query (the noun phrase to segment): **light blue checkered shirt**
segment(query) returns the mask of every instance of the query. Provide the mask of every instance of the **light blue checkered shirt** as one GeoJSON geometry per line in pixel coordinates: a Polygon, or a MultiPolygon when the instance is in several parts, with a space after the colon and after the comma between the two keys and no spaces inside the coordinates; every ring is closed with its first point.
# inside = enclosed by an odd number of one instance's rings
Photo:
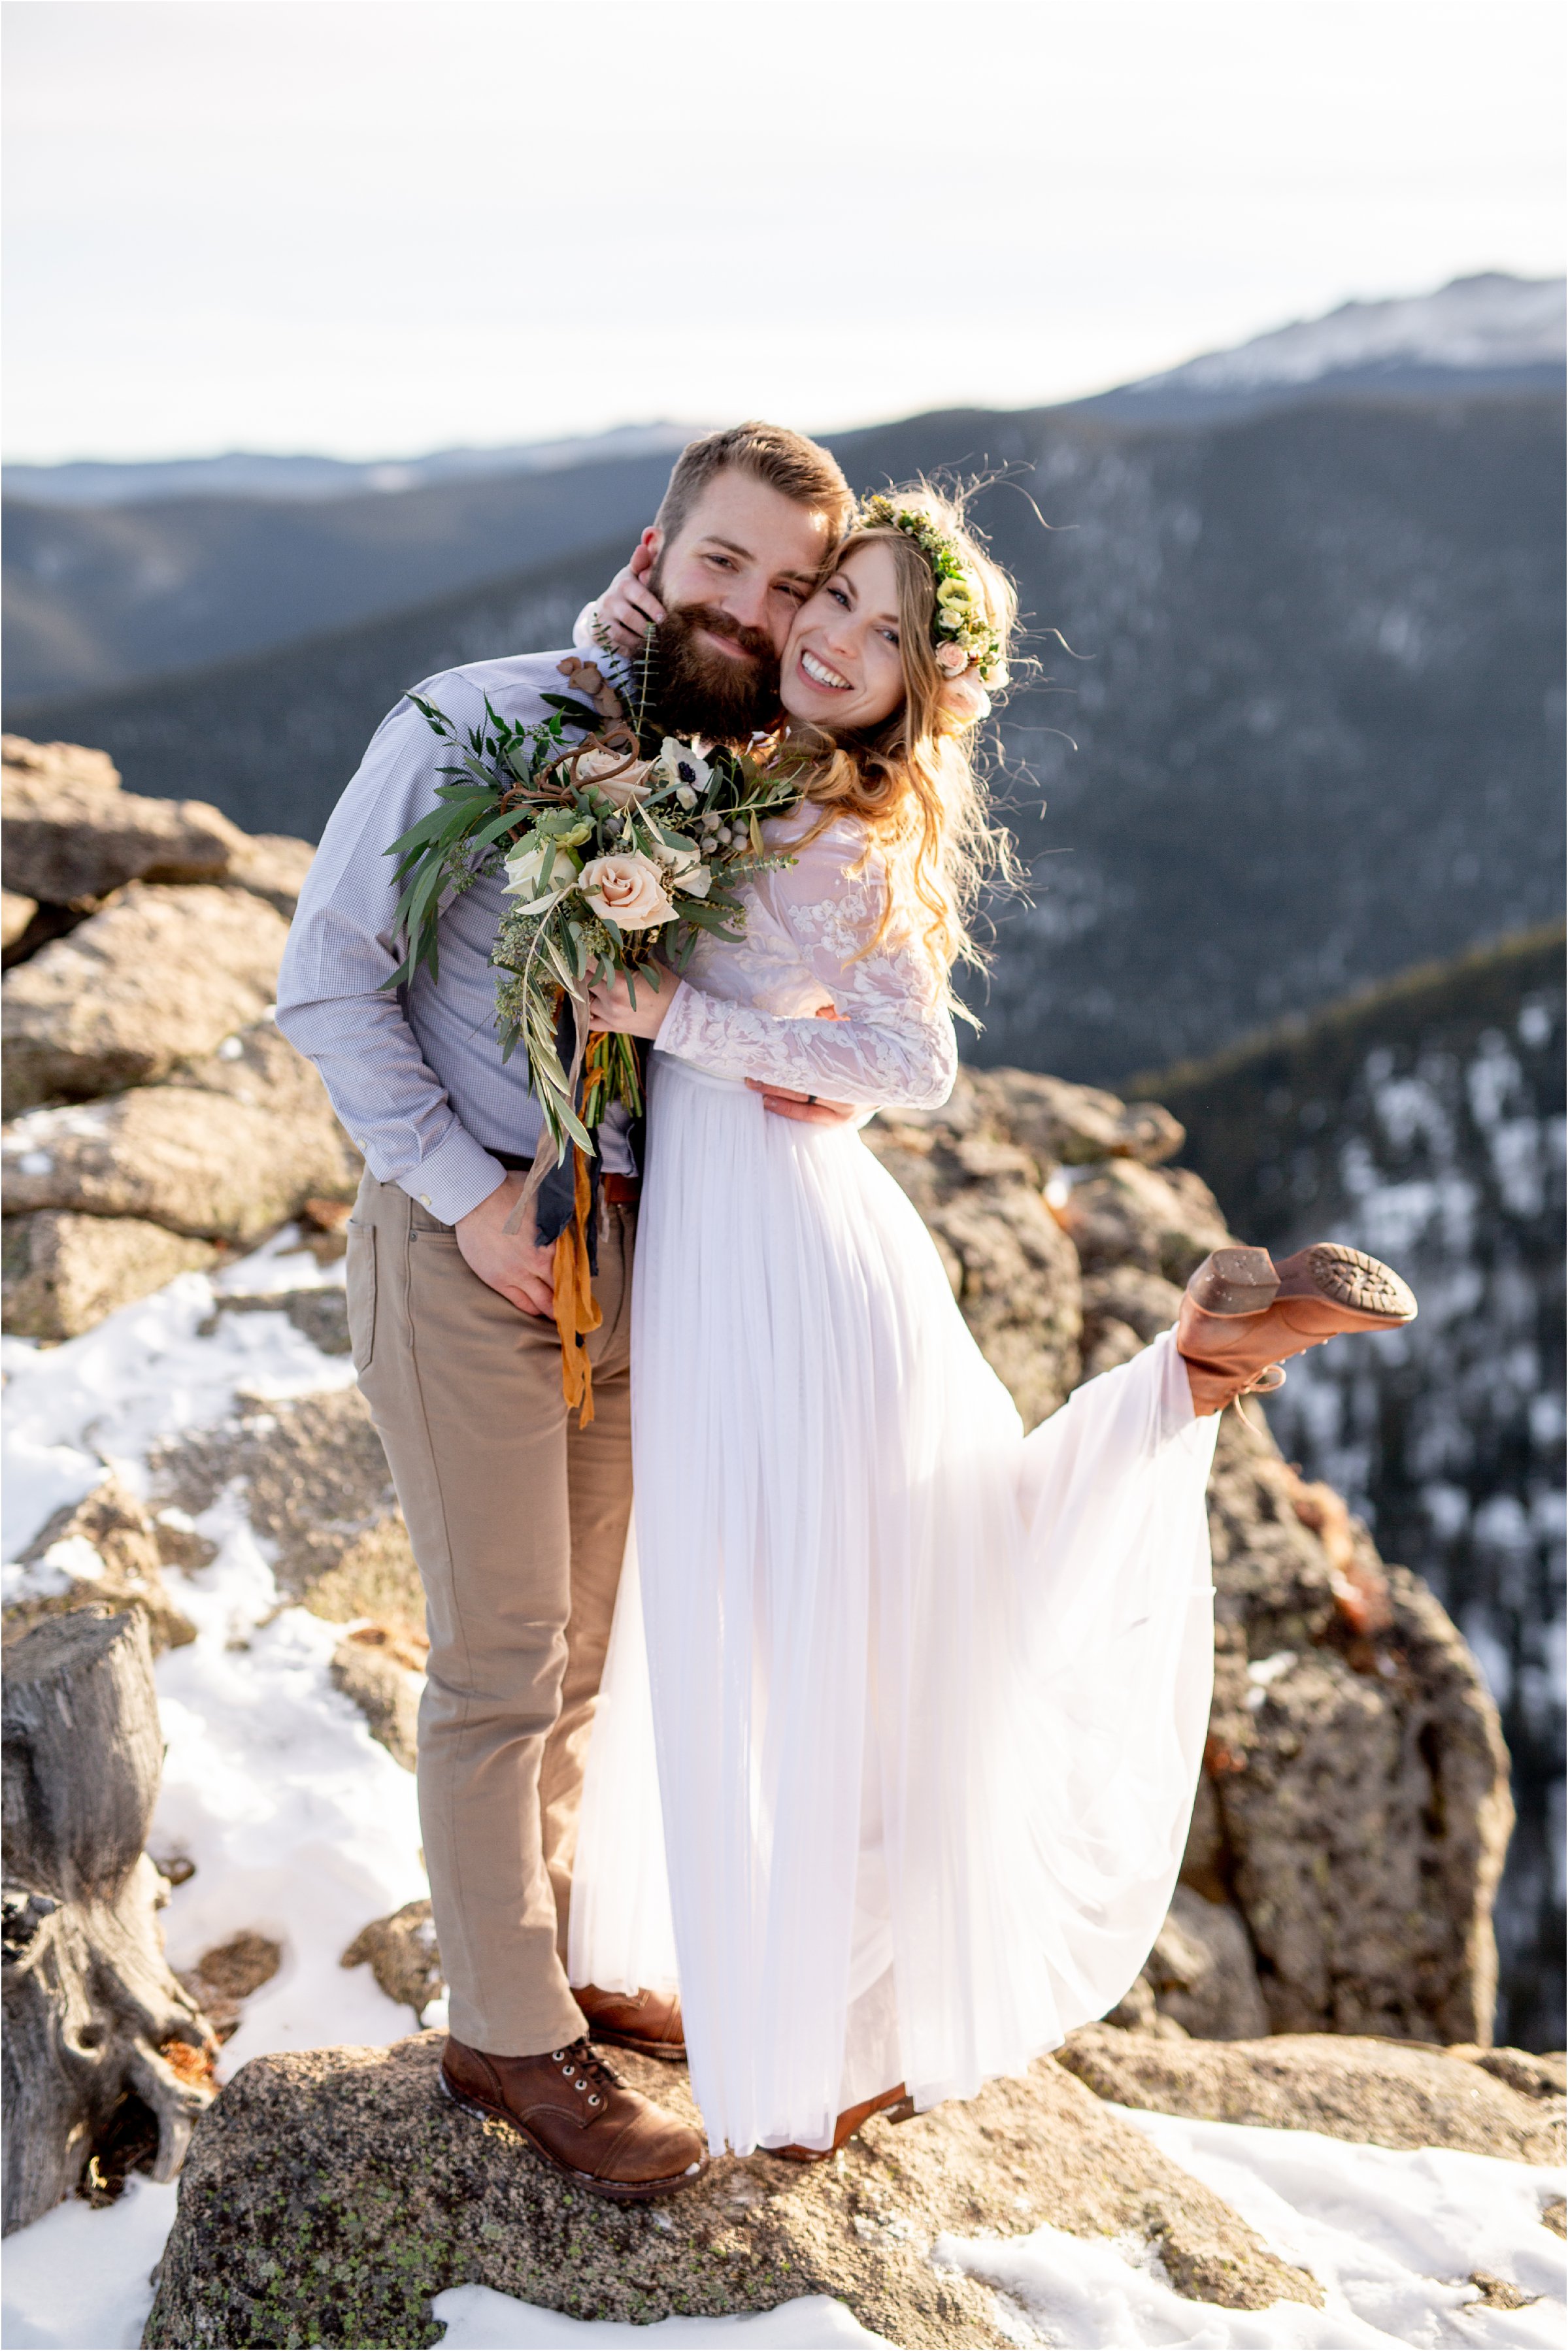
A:
{"type": "MultiPolygon", "coordinates": [[[[506,903],[498,878],[486,878],[449,904],[440,921],[438,985],[423,966],[406,991],[389,993],[382,986],[402,957],[392,923],[398,894],[386,846],[434,808],[440,770],[453,757],[406,698],[383,721],[329,821],[299,901],[279,976],[278,1026],[319,1071],[337,1114],[379,1179],[394,1182],[451,1225],[494,1191],[506,1172],[491,1153],[531,1156],[542,1123],[521,1050],[503,1064],[494,1023],[496,976],[487,959],[506,903]]],[[[486,696],[500,716],[527,724],[549,716],[540,695],[566,690],[557,653],[510,657],[448,671],[424,681],[416,690],[462,729],[483,723],[486,696]]],[[[610,1172],[633,1173],[625,1112],[616,1107],[607,1115],[601,1135],[601,1162],[610,1172]]]]}

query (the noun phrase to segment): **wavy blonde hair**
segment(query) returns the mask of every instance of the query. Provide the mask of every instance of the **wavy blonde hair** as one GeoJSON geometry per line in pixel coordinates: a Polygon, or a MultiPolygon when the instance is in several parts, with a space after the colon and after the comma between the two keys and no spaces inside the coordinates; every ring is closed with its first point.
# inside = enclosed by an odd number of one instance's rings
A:
{"type": "MultiPolygon", "coordinates": [[[[956,962],[984,963],[969,928],[981,886],[993,874],[1011,875],[1011,837],[991,819],[988,789],[975,758],[975,735],[984,711],[960,716],[943,706],[947,680],[936,664],[932,642],[936,597],[933,567],[915,539],[894,526],[852,528],[834,554],[834,572],[857,548],[875,541],[889,545],[894,557],[904,697],[897,710],[879,726],[837,736],[802,726],[790,730],[785,745],[814,758],[803,785],[804,799],[822,811],[802,838],[802,846],[846,813],[861,819],[890,874],[887,902],[868,954],[884,940],[895,921],[910,923],[944,981],[956,962]]],[[[923,480],[888,493],[896,508],[919,512],[955,545],[1002,648],[1002,662],[988,682],[996,692],[1007,684],[1007,655],[1017,616],[1016,590],[967,521],[962,496],[943,494],[923,480]]]]}

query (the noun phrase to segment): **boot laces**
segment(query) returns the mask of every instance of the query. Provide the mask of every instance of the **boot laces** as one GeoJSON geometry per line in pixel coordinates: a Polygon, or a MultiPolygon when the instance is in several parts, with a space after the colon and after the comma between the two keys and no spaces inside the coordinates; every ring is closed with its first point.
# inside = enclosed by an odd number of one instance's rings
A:
{"type": "Polygon", "coordinates": [[[552,2061],[560,2065],[564,2074],[574,2076],[584,2084],[592,2105],[601,2103],[603,2094],[627,2086],[612,2066],[594,2050],[585,2036],[552,2053],[552,2061]]]}

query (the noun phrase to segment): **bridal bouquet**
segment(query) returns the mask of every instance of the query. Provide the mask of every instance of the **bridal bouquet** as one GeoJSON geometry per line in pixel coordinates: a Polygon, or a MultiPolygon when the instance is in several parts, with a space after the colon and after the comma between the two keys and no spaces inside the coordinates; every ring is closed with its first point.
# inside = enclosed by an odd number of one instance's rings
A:
{"type": "Polygon", "coordinates": [[[611,1100],[642,1111],[636,1041],[622,1035],[585,1034],[582,1013],[590,986],[624,973],[635,998],[636,977],[655,960],[681,970],[702,930],[737,937],[737,886],[747,876],[789,862],[764,850],[760,820],[790,806],[799,795],[786,770],[763,768],[749,755],[668,736],[655,741],[641,710],[629,713],[596,665],[570,658],[559,665],[576,697],[547,695],[548,719],[515,726],[486,705],[486,725],[462,734],[440,709],[415,695],[410,697],[455,757],[437,789],[439,806],[390,846],[402,892],[395,916],[406,956],[387,986],[406,985],[423,962],[438,977],[438,919],[444,905],[484,875],[505,872],[504,893],[514,903],[501,921],[490,959],[497,970],[497,1024],[504,1060],[521,1040],[557,1159],[573,1144],[591,1156],[591,1134],[611,1100]]]}

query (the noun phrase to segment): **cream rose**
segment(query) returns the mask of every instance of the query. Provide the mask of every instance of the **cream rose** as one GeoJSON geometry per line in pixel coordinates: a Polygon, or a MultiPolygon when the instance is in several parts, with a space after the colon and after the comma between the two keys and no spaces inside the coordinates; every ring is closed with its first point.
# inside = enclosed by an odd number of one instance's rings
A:
{"type": "Polygon", "coordinates": [[[517,911],[525,914],[542,912],[554,904],[576,883],[579,860],[568,850],[555,844],[549,887],[541,889],[541,874],[550,844],[541,843],[512,851],[504,862],[507,878],[502,893],[523,901],[517,911]]]}
{"type": "Polygon", "coordinates": [[[601,747],[591,747],[580,755],[573,772],[576,783],[581,788],[593,787],[615,806],[623,809],[641,801],[651,789],[649,780],[653,762],[630,759],[624,755],[601,747]]]}
{"type": "Polygon", "coordinates": [[[584,900],[594,914],[612,921],[622,930],[643,930],[658,927],[674,919],[676,911],[665,894],[664,870],[640,852],[631,852],[597,857],[585,864],[579,878],[584,900]]]}

